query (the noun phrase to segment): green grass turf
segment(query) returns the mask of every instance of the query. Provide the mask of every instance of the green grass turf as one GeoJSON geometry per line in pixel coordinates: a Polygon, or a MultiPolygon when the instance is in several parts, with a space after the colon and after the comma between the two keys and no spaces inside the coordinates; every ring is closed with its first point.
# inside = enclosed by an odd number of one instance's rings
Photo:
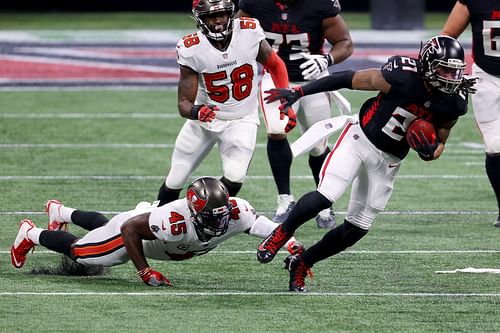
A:
{"type": "MultiPolygon", "coordinates": [[[[176,93],[172,91],[48,91],[44,92],[0,92],[0,221],[0,332],[120,332],[124,331],[217,332],[498,332],[500,328],[500,274],[437,274],[433,271],[470,267],[500,268],[499,253],[500,230],[491,226],[496,208],[484,171],[482,149],[472,149],[463,143],[482,143],[471,113],[460,120],[452,132],[445,154],[439,161],[422,162],[412,151],[404,163],[386,214],[381,214],[368,235],[348,251],[317,264],[310,295],[287,294],[288,274],[281,268],[284,252],[268,265],[258,264],[254,252],[260,240],[247,235],[238,235],[209,254],[183,262],[151,261],[151,265],[173,280],[175,287],[154,289],[141,284],[131,263],[111,268],[109,275],[95,277],[76,277],[30,274],[33,268],[59,265],[60,256],[38,247],[21,270],[11,267],[8,251],[21,218],[31,218],[42,227],[47,222],[41,210],[45,200],[55,197],[72,207],[109,212],[131,209],[140,200],[153,200],[168,168],[172,147],[154,146],[150,148],[114,147],[109,144],[137,144],[172,145],[183,121],[176,114],[176,93]],[[170,114],[171,119],[136,119],[129,115],[142,112],[153,114],[170,114]],[[115,113],[114,118],[70,118],[57,115],[78,114],[101,117],[103,113],[115,113]],[[6,144],[67,144],[63,147],[14,147],[6,144]],[[120,176],[124,178],[99,179],[90,176],[120,176]],[[102,146],[73,146],[77,144],[90,144],[102,146]],[[49,178],[26,178],[43,175],[49,178]]],[[[258,146],[241,195],[252,203],[258,211],[270,214],[275,207],[275,189],[271,179],[256,176],[270,176],[265,150],[265,131],[262,126],[259,130],[258,146]]],[[[309,175],[306,157],[299,157],[294,160],[292,188],[297,197],[314,188],[312,178],[296,178],[309,175]]],[[[297,236],[309,247],[324,234],[311,220],[297,231],[297,236]]],[[[220,160],[214,151],[194,175],[220,175],[220,160]]],[[[344,91],[356,109],[370,93],[344,91]]],[[[347,194],[335,205],[340,222],[348,202],[347,194]]],[[[77,227],[70,227],[76,234],[83,234],[77,227]]],[[[299,133],[293,131],[290,139],[295,139],[299,133]]]]}
{"type": "MultiPolygon", "coordinates": [[[[36,29],[47,30],[70,29],[75,30],[88,29],[92,30],[107,29],[192,29],[194,26],[194,22],[190,17],[192,13],[172,13],[144,12],[140,13],[124,12],[103,13],[103,12],[74,13],[60,12],[9,12],[5,13],[0,13],[0,30],[15,30],[13,29],[26,30],[36,29]]],[[[370,13],[343,12],[342,15],[350,29],[371,29],[370,13]]],[[[442,13],[430,12],[425,14],[424,21],[424,25],[425,29],[429,29],[436,30],[441,28],[447,17],[447,13],[442,13]]]]}

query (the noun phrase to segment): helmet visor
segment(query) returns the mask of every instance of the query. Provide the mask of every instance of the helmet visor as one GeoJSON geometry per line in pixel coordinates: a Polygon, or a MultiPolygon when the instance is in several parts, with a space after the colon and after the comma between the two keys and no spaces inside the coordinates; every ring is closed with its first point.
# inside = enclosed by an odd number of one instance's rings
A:
{"type": "Polygon", "coordinates": [[[231,205],[230,205],[212,209],[210,212],[204,211],[199,212],[196,216],[196,218],[200,224],[204,233],[210,236],[220,236],[226,233],[230,221],[231,209],[231,205]]]}

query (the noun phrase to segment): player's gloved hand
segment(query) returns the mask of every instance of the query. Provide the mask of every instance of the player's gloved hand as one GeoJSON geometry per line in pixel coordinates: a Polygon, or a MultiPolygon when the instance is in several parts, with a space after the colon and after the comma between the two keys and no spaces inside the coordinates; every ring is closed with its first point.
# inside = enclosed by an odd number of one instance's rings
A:
{"type": "MultiPolygon", "coordinates": [[[[268,94],[264,99],[266,103],[270,103],[274,102],[278,100],[281,101],[280,110],[291,107],[296,101],[304,95],[302,88],[300,86],[293,88],[276,88],[265,91],[266,94],[268,94]]],[[[280,118],[283,119],[283,117],[280,118]]]]}
{"type": "Polygon", "coordinates": [[[414,147],[418,154],[421,159],[425,161],[429,161],[434,159],[434,154],[438,146],[438,139],[434,139],[432,143],[428,141],[423,131],[419,131],[418,135],[415,133],[411,133],[409,140],[409,144],[414,147]]]}
{"type": "Polygon", "coordinates": [[[200,122],[210,122],[214,119],[216,115],[216,111],[220,110],[217,106],[213,105],[207,105],[201,104],[203,105],[194,105],[191,109],[191,115],[190,119],[202,121],[200,122]]]}
{"type": "Polygon", "coordinates": [[[458,86],[458,90],[463,92],[465,94],[475,94],[477,90],[477,89],[473,87],[477,82],[478,78],[477,77],[471,78],[466,78],[464,77],[459,87],[458,86]]]}
{"type": "Polygon", "coordinates": [[[154,270],[150,267],[147,267],[143,269],[137,272],[137,273],[141,278],[145,284],[155,287],[162,286],[172,286],[172,283],[164,276],[161,273],[154,270]]]}
{"type": "Polygon", "coordinates": [[[312,55],[307,53],[302,53],[302,56],[307,60],[300,65],[300,69],[303,69],[302,73],[301,73],[305,80],[310,80],[314,79],[322,72],[326,70],[329,66],[333,65],[334,60],[332,55],[328,52],[326,55],[322,55],[316,54],[312,55]]]}
{"type": "Polygon", "coordinates": [[[266,94],[268,94],[264,99],[267,103],[271,103],[278,100],[282,103],[279,107],[280,113],[280,118],[282,121],[286,115],[288,117],[288,121],[285,127],[285,132],[287,133],[291,131],[297,124],[296,115],[294,111],[291,106],[301,97],[303,96],[303,92],[301,87],[296,87],[292,89],[282,88],[276,88],[265,91],[266,94]]]}

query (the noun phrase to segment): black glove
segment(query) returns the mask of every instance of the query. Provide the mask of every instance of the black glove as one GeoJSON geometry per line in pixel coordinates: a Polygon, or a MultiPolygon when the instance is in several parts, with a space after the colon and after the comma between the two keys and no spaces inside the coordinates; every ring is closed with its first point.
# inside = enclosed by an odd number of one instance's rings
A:
{"type": "Polygon", "coordinates": [[[416,151],[421,159],[425,161],[429,161],[434,159],[434,153],[438,146],[438,142],[437,137],[432,144],[427,139],[423,131],[419,131],[418,135],[414,133],[411,133],[408,142],[411,147],[416,151]]]}
{"type": "Polygon", "coordinates": [[[458,90],[463,92],[465,94],[476,94],[474,93],[478,90],[477,89],[473,87],[477,82],[478,78],[476,77],[474,78],[469,78],[471,79],[466,78],[462,78],[462,81],[459,87],[458,86],[458,90]]]}
{"type": "Polygon", "coordinates": [[[266,94],[269,94],[264,99],[267,103],[271,103],[275,101],[280,100],[281,101],[280,110],[291,107],[297,100],[303,96],[303,92],[301,87],[296,87],[292,89],[282,88],[276,88],[265,91],[266,94]]]}

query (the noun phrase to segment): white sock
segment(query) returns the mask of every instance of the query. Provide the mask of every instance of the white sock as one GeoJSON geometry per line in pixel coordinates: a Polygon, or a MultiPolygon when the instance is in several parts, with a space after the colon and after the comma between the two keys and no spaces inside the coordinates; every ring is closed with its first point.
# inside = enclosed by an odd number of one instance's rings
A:
{"type": "Polygon", "coordinates": [[[71,217],[72,214],[76,209],[64,206],[65,205],[62,205],[59,210],[59,214],[61,218],[64,222],[70,223],[72,222],[71,217]]]}
{"type": "Polygon", "coordinates": [[[44,231],[44,229],[35,227],[35,228],[30,229],[27,233],[27,237],[36,245],[40,245],[39,238],[42,231],[44,231]]]}

